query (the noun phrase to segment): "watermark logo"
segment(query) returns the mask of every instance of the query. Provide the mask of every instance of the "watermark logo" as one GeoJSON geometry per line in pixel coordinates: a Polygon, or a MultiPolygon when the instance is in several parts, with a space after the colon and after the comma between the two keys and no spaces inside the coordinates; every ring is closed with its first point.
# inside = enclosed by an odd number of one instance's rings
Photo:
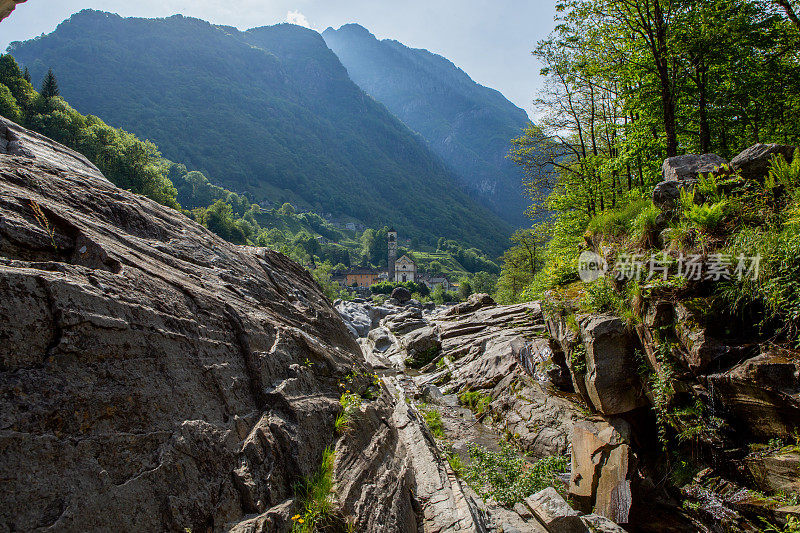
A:
{"type": "Polygon", "coordinates": [[[645,281],[656,279],[666,280],[670,277],[680,277],[690,281],[698,281],[757,280],[759,276],[761,255],[750,256],[740,255],[713,254],[706,256],[698,254],[680,255],[676,258],[662,254],[619,254],[611,268],[601,256],[591,251],[583,251],[578,259],[578,271],[580,279],[584,282],[592,282],[608,274],[611,278],[622,281],[628,280],[645,281]]]}
{"type": "Polygon", "coordinates": [[[586,283],[594,281],[605,275],[607,270],[607,264],[603,257],[596,253],[589,251],[585,251],[580,254],[578,262],[578,271],[580,279],[586,283]]]}

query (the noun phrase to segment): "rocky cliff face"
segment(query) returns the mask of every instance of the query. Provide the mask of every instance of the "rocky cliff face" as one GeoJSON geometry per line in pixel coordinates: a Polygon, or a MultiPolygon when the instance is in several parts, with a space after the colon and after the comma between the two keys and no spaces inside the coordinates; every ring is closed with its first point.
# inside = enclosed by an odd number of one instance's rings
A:
{"type": "Polygon", "coordinates": [[[261,515],[261,526],[273,531],[289,511],[274,512],[293,498],[293,485],[316,469],[324,447],[334,440],[333,422],[339,407],[337,381],[360,357],[359,348],[308,273],[276,252],[230,245],[178,213],[111,185],[84,157],[0,118],[0,415],[0,529],[70,531],[101,530],[176,531],[218,531],[251,515],[261,515]]]}

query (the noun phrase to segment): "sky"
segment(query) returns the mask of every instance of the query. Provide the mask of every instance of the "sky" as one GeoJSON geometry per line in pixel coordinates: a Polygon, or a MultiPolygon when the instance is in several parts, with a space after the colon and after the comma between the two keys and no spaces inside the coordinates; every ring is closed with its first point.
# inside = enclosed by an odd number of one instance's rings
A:
{"type": "Polygon", "coordinates": [[[395,39],[411,47],[423,48],[442,55],[461,68],[477,82],[500,91],[511,101],[534,116],[531,104],[543,81],[539,75],[540,66],[530,53],[538,39],[545,37],[554,28],[555,0],[262,0],[92,0],[29,0],[18,6],[11,16],[0,23],[0,50],[5,50],[10,42],[29,39],[54,30],[57,24],[79,10],[90,8],[117,13],[123,16],[162,17],[178,14],[200,18],[216,24],[230,25],[243,29],[286,22],[302,25],[321,32],[330,26],[336,28],[351,22],[361,24],[379,38],[395,39]]]}

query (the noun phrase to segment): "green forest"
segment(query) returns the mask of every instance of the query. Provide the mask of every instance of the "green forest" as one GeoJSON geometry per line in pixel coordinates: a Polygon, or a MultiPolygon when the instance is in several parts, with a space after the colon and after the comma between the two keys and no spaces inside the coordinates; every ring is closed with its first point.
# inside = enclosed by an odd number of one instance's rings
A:
{"type": "MultiPolygon", "coordinates": [[[[387,266],[387,227],[356,232],[339,227],[313,212],[299,212],[289,203],[267,209],[241,195],[215,185],[200,171],[187,171],[186,166],[163,158],[157,146],[121,129],[109,126],[96,116],[80,114],[61,97],[56,74],[51,70],[45,74],[39,93],[34,89],[28,69],[21,70],[12,55],[0,55],[0,115],[60,142],[85,155],[115,184],[181,211],[229,242],[267,247],[281,252],[311,270],[331,298],[350,296],[330,282],[330,273],[356,266],[382,268],[387,266]]],[[[448,276],[454,280],[464,278],[467,282],[477,275],[476,285],[491,290],[500,268],[480,250],[443,237],[433,245],[427,245],[414,238],[398,251],[413,257],[422,272],[448,276]]]]}
{"type": "MultiPolygon", "coordinates": [[[[602,243],[615,253],[630,251],[646,254],[662,251],[661,244],[686,252],[735,252],[759,247],[769,251],[763,267],[771,278],[741,289],[744,295],[730,301],[729,312],[753,311],[753,303],[795,320],[800,300],[794,266],[798,264],[800,249],[797,233],[797,176],[776,160],[771,181],[739,187],[735,173],[686,202],[685,211],[665,227],[651,198],[654,185],[661,180],[661,163],[665,158],[690,153],[716,153],[727,160],[754,143],[800,143],[800,27],[794,2],[751,0],[679,1],[571,0],[558,3],[557,30],[538,43],[533,53],[542,63],[546,86],[535,102],[545,117],[514,141],[513,159],[526,171],[526,186],[533,201],[530,214],[535,220],[543,213],[552,214],[544,222],[513,235],[514,246],[504,253],[498,296],[506,302],[536,299],[555,288],[564,289],[577,281],[577,257],[587,243],[602,243]],[[762,198],[775,198],[767,207],[762,198]]],[[[632,288],[602,289],[606,296],[628,301],[632,288]]],[[[720,303],[730,288],[719,287],[720,303]]]]}
{"type": "Polygon", "coordinates": [[[431,246],[443,235],[496,254],[501,253],[512,227],[469,197],[441,160],[427,148],[423,140],[352,82],[340,62],[318,33],[298,26],[285,24],[241,31],[182,16],[159,19],[126,18],[88,9],[71,17],[50,34],[11,45],[10,52],[38,83],[52,66],[61,86],[61,94],[73,107],[157,144],[164,157],[204,173],[212,182],[247,196],[259,204],[278,208],[288,201],[299,211],[311,211],[377,228],[389,224],[431,246]]]}
{"type": "Polygon", "coordinates": [[[359,24],[347,24],[336,30],[329,28],[321,35],[346,68],[351,79],[370,95],[383,104],[414,131],[420,133],[428,142],[430,146],[457,174],[478,199],[502,218],[516,227],[528,225],[525,217],[526,199],[521,186],[521,170],[505,156],[510,146],[510,140],[521,132],[529,121],[527,114],[495,90],[478,84],[446,58],[423,49],[410,48],[395,40],[379,40],[359,24]]]}
{"type": "MultiPolygon", "coordinates": [[[[800,449],[795,398],[762,374],[767,365],[785,362],[792,373],[800,344],[800,149],[800,6],[796,1],[738,0],[566,0],[559,3],[555,30],[534,47],[546,83],[536,102],[542,118],[515,141],[512,157],[525,171],[532,219],[542,221],[512,235],[513,246],[504,253],[496,297],[501,303],[540,301],[551,337],[561,343],[574,390],[586,400],[588,383],[607,371],[586,354],[593,349],[589,329],[593,320],[615,320],[634,341],[633,355],[621,369],[643,388],[651,422],[635,431],[641,470],[680,503],[671,516],[691,515],[692,530],[799,532],[797,516],[776,511],[797,509],[797,486],[765,484],[760,470],[743,466],[783,460],[800,449]],[[723,496],[732,478],[748,500],[723,496]],[[779,424],[784,417],[793,426],[759,432],[758,423],[779,424]],[[737,509],[740,515],[708,512],[712,509],[737,509]]],[[[647,497],[640,523],[643,531],[664,531],[653,513],[656,498],[647,497]]],[[[787,479],[797,480],[797,468],[785,469],[787,479]]]]}

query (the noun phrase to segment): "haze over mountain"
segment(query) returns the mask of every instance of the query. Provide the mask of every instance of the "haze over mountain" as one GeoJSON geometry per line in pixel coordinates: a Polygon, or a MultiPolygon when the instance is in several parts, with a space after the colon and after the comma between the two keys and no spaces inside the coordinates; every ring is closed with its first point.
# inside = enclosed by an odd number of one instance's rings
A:
{"type": "Polygon", "coordinates": [[[347,69],[351,79],[370,95],[383,104],[413,130],[420,133],[434,150],[456,173],[474,197],[510,223],[521,226],[529,223],[523,214],[529,203],[522,190],[522,171],[507,158],[511,139],[519,136],[529,120],[525,112],[510,102],[498,91],[478,84],[446,58],[423,49],[410,48],[395,40],[379,40],[359,24],[347,24],[336,30],[329,28],[323,33],[323,38],[347,69]]]}
{"type": "Polygon", "coordinates": [[[240,192],[248,192],[255,201],[285,202],[343,219],[354,219],[371,226],[394,225],[403,233],[430,241],[441,235],[458,239],[497,253],[503,246],[512,227],[467,196],[454,175],[424,141],[351,81],[342,65],[317,32],[287,24],[241,31],[182,16],[159,19],[126,18],[87,9],[69,18],[51,34],[11,46],[10,52],[30,70],[37,84],[50,66],[57,74],[62,95],[80,112],[95,114],[109,123],[156,142],[166,157],[207,173],[215,182],[240,192]]]}

